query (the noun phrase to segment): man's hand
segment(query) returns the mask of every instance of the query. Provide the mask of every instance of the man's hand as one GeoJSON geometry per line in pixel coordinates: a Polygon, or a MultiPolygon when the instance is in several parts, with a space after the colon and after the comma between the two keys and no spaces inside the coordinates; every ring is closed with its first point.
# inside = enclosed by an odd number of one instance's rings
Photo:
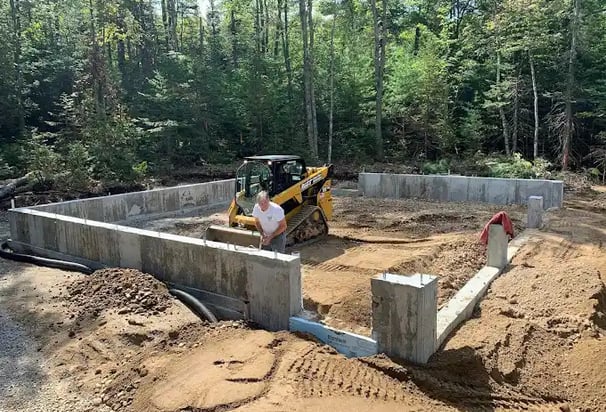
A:
{"type": "Polygon", "coordinates": [[[270,244],[272,239],[272,236],[268,235],[263,235],[262,238],[262,244],[266,246],[270,244]]]}

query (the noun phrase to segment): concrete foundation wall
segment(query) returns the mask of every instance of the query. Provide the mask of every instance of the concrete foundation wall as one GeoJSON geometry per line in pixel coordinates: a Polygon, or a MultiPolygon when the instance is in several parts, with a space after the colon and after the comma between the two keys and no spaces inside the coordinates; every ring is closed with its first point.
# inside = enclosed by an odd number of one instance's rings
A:
{"type": "MultiPolygon", "coordinates": [[[[96,268],[102,266],[134,268],[152,274],[164,281],[232,298],[246,305],[249,319],[270,330],[288,330],[288,319],[301,311],[301,284],[300,261],[298,257],[253,249],[239,248],[222,243],[144,230],[29,209],[12,209],[9,213],[12,241],[11,245],[17,252],[34,253],[53,258],[69,258],[96,268]]],[[[218,190],[215,199],[223,195],[218,190]]]]}
{"type": "Polygon", "coordinates": [[[428,200],[447,202],[478,202],[496,204],[527,204],[529,196],[542,196],[544,201],[544,209],[561,208],[563,201],[563,182],[550,180],[510,179],[456,176],[367,173],[360,173],[358,181],[359,190],[364,196],[371,197],[394,198],[418,198],[428,200]]]}
{"type": "Polygon", "coordinates": [[[32,207],[34,210],[109,223],[141,219],[147,219],[174,214],[183,214],[194,213],[204,208],[219,204],[226,204],[234,197],[234,179],[210,182],[137,192],[55,203],[32,207]]]}

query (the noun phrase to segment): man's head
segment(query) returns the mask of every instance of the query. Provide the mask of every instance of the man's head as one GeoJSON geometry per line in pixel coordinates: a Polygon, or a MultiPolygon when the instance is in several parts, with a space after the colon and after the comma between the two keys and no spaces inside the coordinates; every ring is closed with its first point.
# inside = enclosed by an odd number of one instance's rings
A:
{"type": "Polygon", "coordinates": [[[263,212],[265,212],[269,207],[270,202],[269,195],[266,191],[262,191],[257,194],[257,203],[263,212]]]}

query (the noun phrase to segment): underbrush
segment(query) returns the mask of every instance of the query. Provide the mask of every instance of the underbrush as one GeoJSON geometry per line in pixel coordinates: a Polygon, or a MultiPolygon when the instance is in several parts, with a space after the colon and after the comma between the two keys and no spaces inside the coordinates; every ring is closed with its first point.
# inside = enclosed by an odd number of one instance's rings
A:
{"type": "Polygon", "coordinates": [[[433,162],[426,162],[422,165],[421,169],[424,174],[455,174],[488,177],[509,178],[542,179],[551,179],[555,177],[555,173],[553,169],[553,165],[545,159],[538,158],[533,161],[526,160],[518,152],[510,157],[498,155],[488,156],[481,153],[478,153],[471,157],[464,159],[443,159],[433,162]]]}

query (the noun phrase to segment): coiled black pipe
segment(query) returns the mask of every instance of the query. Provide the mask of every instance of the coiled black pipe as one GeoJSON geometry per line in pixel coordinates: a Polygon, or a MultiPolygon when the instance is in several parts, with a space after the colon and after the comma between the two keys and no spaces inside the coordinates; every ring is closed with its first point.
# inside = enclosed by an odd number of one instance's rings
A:
{"type": "Polygon", "coordinates": [[[217,323],[218,321],[214,314],[201,302],[196,298],[183,290],[172,288],[168,292],[176,297],[185,304],[200,317],[205,319],[212,323],[217,323]]]}
{"type": "Polygon", "coordinates": [[[95,271],[87,266],[77,263],[68,261],[46,258],[31,255],[16,253],[10,249],[8,242],[3,242],[0,248],[0,257],[11,260],[28,263],[70,271],[80,272],[86,274],[91,274],[95,271]]]}

